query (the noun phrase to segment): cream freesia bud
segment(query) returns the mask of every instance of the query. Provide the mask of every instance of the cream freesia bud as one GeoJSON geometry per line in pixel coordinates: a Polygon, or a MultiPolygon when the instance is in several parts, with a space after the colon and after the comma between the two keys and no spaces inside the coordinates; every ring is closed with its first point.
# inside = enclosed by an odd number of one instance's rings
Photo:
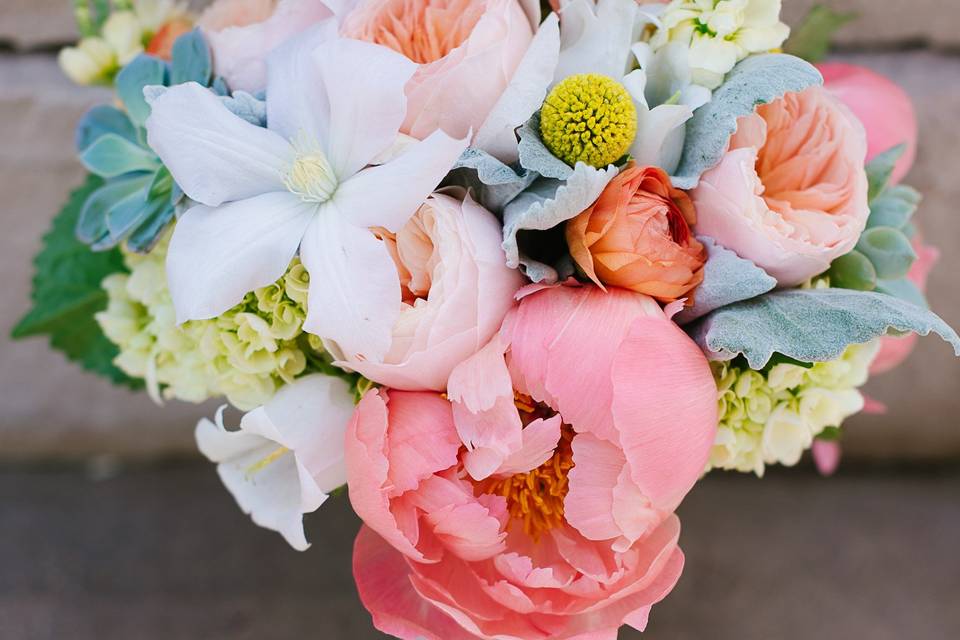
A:
{"type": "Polygon", "coordinates": [[[659,27],[649,43],[656,51],[670,42],[679,42],[689,47],[689,60],[694,82],[708,88],[717,88],[736,63],[754,53],[764,52],[780,47],[789,34],[789,28],[780,20],[781,0],[672,0],[659,17],[659,27]]]}
{"type": "Polygon", "coordinates": [[[89,37],[81,40],[76,47],[67,47],[61,50],[58,57],[59,64],[64,73],[73,81],[82,85],[88,85],[103,82],[117,66],[116,56],[112,48],[104,39],[97,37],[89,37]]]}
{"type": "Polygon", "coordinates": [[[101,33],[103,38],[113,50],[120,65],[125,65],[138,55],[143,52],[143,28],[134,13],[130,11],[120,11],[112,14],[105,23],[101,33]]]}

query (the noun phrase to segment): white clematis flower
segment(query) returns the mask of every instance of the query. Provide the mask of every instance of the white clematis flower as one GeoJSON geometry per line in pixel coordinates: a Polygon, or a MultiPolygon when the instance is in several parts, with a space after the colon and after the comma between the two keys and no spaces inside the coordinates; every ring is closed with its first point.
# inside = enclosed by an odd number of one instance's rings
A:
{"type": "Polygon", "coordinates": [[[200,451],[217,465],[219,476],[241,508],[258,525],[281,533],[291,546],[300,551],[308,548],[301,517],[320,508],[330,492],[346,483],[346,471],[344,459],[344,433],[355,408],[349,384],[338,378],[318,374],[304,377],[281,389],[271,401],[243,416],[238,430],[228,431],[222,423],[223,408],[218,411],[215,422],[205,419],[198,423],[196,438],[200,451]]]}
{"type": "Polygon", "coordinates": [[[268,129],[256,127],[230,112],[213,93],[194,83],[176,86],[155,99],[147,126],[149,142],[187,195],[200,204],[186,212],[175,227],[167,262],[169,285],[179,322],[215,317],[236,304],[247,292],[271,283],[283,274],[297,250],[311,278],[305,330],[334,341],[352,357],[382,359],[390,345],[392,328],[401,310],[400,280],[389,253],[370,227],[398,231],[437,185],[468,144],[438,131],[380,166],[368,167],[394,146],[406,111],[405,87],[417,65],[386,47],[336,37],[336,24],[330,20],[277,49],[268,60],[268,129]]]}

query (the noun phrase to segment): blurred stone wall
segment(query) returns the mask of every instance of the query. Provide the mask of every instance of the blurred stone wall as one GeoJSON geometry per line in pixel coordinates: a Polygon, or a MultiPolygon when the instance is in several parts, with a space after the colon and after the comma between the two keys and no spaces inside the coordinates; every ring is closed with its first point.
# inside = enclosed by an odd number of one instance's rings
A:
{"type": "MultiPolygon", "coordinates": [[[[156,408],[146,396],[117,389],[68,363],[41,340],[12,343],[5,336],[27,307],[32,270],[30,260],[49,221],[83,173],[72,152],[73,125],[88,106],[110,99],[104,90],[76,88],[59,74],[54,51],[75,38],[67,0],[3,0],[0,4],[0,225],[0,270],[4,275],[4,300],[0,307],[0,450],[1,459],[80,458],[109,454],[133,458],[193,454],[192,428],[197,418],[213,411],[210,405],[199,407],[177,403],[156,408]]],[[[960,292],[952,279],[960,270],[960,217],[956,212],[960,196],[960,128],[956,127],[960,109],[960,3],[937,0],[831,0],[835,9],[860,11],[862,17],[839,34],[840,59],[871,67],[901,83],[915,99],[921,124],[921,142],[918,162],[907,182],[922,190],[926,198],[918,218],[927,236],[943,250],[943,259],[931,279],[930,296],[935,309],[955,326],[960,326],[960,292]]],[[[870,394],[891,406],[884,416],[861,416],[850,422],[845,441],[848,456],[875,459],[960,458],[960,364],[937,338],[925,338],[907,365],[870,383],[870,394]]],[[[795,25],[815,0],[784,0],[785,15],[795,25]]]]}

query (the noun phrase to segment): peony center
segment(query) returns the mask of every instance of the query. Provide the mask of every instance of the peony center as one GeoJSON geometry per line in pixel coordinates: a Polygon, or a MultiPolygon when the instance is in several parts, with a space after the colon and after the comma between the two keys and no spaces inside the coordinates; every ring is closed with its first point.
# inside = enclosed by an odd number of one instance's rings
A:
{"type": "Polygon", "coordinates": [[[597,74],[579,74],[568,77],[556,85],[547,97],[542,107],[540,126],[543,142],[553,154],[571,166],[581,162],[600,168],[616,162],[627,154],[637,132],[637,112],[632,98],[624,85],[609,77],[597,74]]]}
{"type": "MultiPolygon", "coordinates": [[[[564,523],[564,501],[569,490],[568,473],[574,467],[571,443],[575,433],[569,425],[563,425],[560,440],[552,457],[535,469],[505,478],[490,479],[481,492],[505,497],[508,512],[512,521],[521,522],[525,533],[536,540],[544,533],[564,523]]],[[[517,394],[515,403],[525,424],[537,419],[554,415],[554,411],[543,405],[532,401],[529,397],[517,394]]]]}

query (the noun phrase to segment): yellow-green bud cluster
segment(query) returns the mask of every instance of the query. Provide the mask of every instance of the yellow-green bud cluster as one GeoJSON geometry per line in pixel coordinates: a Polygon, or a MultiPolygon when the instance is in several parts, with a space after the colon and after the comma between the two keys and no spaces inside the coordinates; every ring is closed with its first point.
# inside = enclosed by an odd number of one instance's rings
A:
{"type": "Polygon", "coordinates": [[[214,319],[188,322],[178,327],[164,269],[166,242],[147,255],[125,254],[129,274],[114,274],[105,279],[103,285],[109,296],[108,308],[95,316],[105,334],[121,350],[114,363],[128,375],[145,379],[148,389],[155,399],[172,398],[193,402],[224,396],[239,409],[248,410],[266,403],[281,385],[313,370],[312,363],[329,361],[318,339],[303,332],[309,275],[297,258],[277,282],[248,294],[238,305],[214,319]]]}
{"type": "Polygon", "coordinates": [[[846,418],[862,410],[864,401],[858,388],[867,382],[869,367],[879,348],[878,341],[850,346],[839,359],[816,364],[809,368],[787,363],[777,364],[763,371],[752,370],[736,362],[713,362],[711,366],[717,383],[720,421],[715,442],[708,465],[708,470],[715,468],[755,473],[761,477],[767,464],[795,465],[817,436],[829,427],[839,427],[846,418]]]}

